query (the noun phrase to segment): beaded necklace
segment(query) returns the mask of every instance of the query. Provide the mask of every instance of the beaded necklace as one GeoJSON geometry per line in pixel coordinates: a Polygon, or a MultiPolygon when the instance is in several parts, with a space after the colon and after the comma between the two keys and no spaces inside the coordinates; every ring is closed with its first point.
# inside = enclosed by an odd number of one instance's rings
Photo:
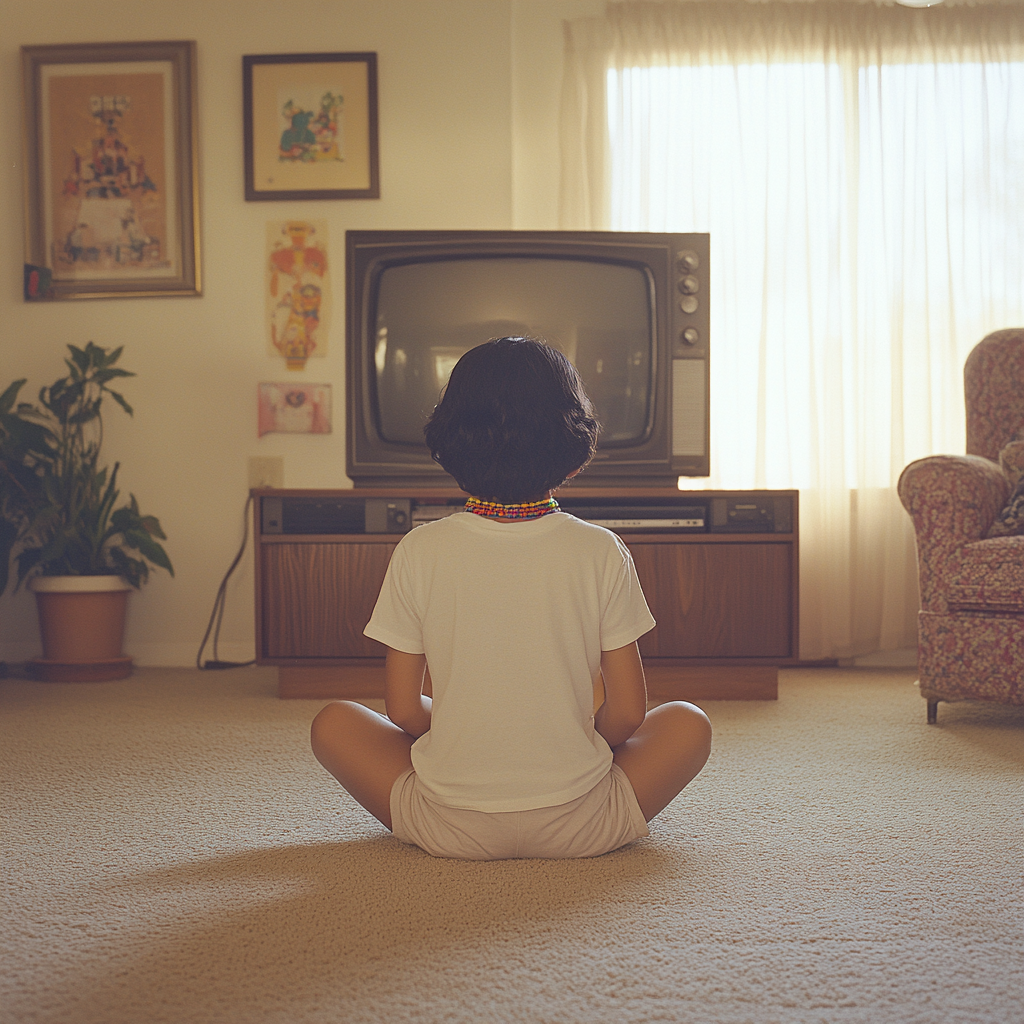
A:
{"type": "Polygon", "coordinates": [[[560,510],[558,504],[554,497],[526,503],[503,504],[484,500],[471,496],[464,505],[465,511],[489,518],[508,520],[521,520],[538,518],[560,510]]]}

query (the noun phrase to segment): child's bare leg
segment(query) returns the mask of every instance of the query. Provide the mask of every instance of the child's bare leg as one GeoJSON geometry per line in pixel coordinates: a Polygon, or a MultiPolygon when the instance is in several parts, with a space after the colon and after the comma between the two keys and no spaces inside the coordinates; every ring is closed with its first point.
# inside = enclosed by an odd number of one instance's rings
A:
{"type": "Polygon", "coordinates": [[[649,821],[670,803],[675,797],[701,770],[709,757],[711,745],[711,725],[703,710],[688,702],[671,702],[652,709],[634,734],[613,750],[614,761],[623,769],[630,781],[645,819],[649,821]]]}
{"type": "Polygon", "coordinates": [[[317,759],[357,801],[386,826],[391,829],[390,794],[394,783],[401,774],[412,767],[410,752],[414,739],[387,719],[362,705],[347,701],[336,701],[324,707],[312,722],[311,745],[317,759]]]}

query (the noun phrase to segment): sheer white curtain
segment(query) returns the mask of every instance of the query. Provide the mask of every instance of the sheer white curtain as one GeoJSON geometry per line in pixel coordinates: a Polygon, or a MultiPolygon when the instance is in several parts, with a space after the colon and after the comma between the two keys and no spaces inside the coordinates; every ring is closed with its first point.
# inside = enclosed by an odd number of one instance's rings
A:
{"type": "Polygon", "coordinates": [[[917,592],[913,530],[894,489],[905,464],[928,453],[964,451],[963,362],[971,348],[990,330],[1024,323],[1024,7],[901,8],[849,3],[611,3],[604,16],[567,23],[563,106],[562,227],[711,232],[712,476],[688,486],[801,489],[801,654],[807,658],[855,656],[916,645],[917,592]]]}

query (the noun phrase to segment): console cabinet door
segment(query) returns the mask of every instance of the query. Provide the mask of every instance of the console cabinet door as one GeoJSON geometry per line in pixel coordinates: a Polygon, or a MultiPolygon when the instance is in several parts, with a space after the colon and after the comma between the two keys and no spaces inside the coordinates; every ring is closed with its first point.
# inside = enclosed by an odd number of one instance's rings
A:
{"type": "Polygon", "coordinates": [[[791,657],[792,571],[789,544],[724,543],[704,544],[629,543],[643,591],[658,625],[638,641],[642,655],[650,657],[702,658],[791,657]]]}
{"type": "Polygon", "coordinates": [[[383,645],[364,636],[361,632],[372,613],[395,543],[276,543],[262,545],[262,658],[383,658],[387,650],[383,645]]]}

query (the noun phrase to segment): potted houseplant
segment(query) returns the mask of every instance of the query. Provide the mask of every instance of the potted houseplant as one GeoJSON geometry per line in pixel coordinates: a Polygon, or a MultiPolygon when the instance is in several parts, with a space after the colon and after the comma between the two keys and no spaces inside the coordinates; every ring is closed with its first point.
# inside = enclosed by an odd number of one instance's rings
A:
{"type": "Polygon", "coordinates": [[[25,580],[36,596],[44,654],[28,664],[36,677],[56,681],[86,681],[120,678],[131,674],[131,659],[121,653],[128,593],[148,579],[151,565],[174,571],[160,541],[166,538],[156,517],[141,514],[135,495],[119,505],[118,462],[110,470],[99,463],[103,436],[102,404],[109,397],[131,416],[133,408],[110,385],[113,380],[135,375],[116,366],[123,348],[110,351],[91,342],[83,349],[69,344],[68,373],[40,391],[39,406],[17,400],[25,379],[14,381],[0,396],[0,594],[7,588],[13,558],[19,587],[25,580]]]}

